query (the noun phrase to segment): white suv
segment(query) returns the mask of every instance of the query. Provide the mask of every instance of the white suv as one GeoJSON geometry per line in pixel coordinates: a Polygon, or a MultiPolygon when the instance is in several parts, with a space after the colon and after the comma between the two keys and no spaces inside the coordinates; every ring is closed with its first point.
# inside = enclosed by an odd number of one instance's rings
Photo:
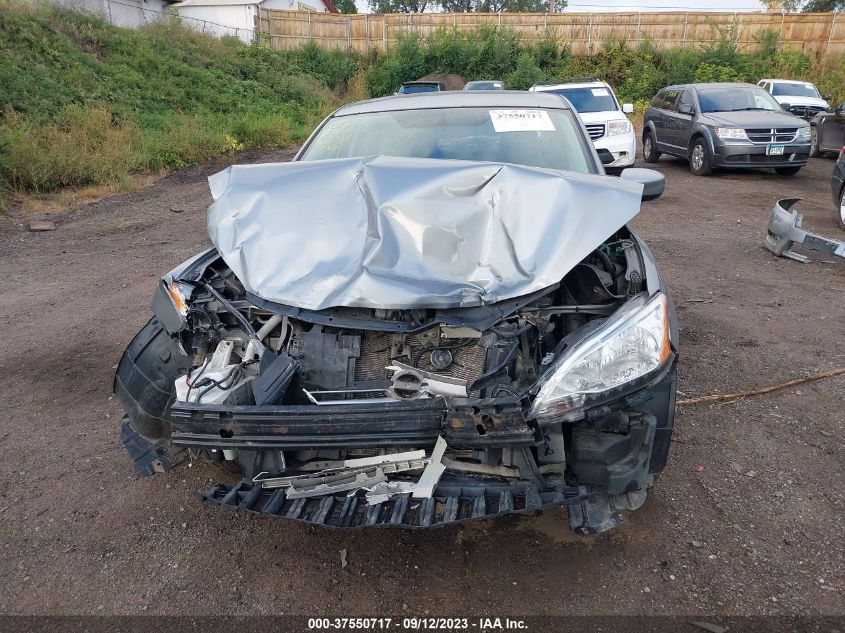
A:
{"type": "Polygon", "coordinates": [[[538,84],[530,88],[531,92],[551,92],[565,97],[579,114],[596,148],[609,150],[615,159],[604,167],[623,168],[634,164],[636,152],[636,136],[631,123],[626,116],[634,111],[632,103],[620,105],[611,87],[605,82],[592,79],[574,79],[553,83],[538,84]]]}
{"type": "Polygon", "coordinates": [[[761,79],[758,84],[771,94],[778,102],[792,113],[808,120],[820,112],[826,110],[829,106],[827,99],[831,97],[822,97],[814,84],[802,81],[778,79],[761,79]]]}

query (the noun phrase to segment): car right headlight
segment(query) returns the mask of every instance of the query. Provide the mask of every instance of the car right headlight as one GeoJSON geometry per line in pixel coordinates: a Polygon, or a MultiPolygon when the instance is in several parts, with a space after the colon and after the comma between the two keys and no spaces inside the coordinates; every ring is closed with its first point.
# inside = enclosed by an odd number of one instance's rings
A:
{"type": "Polygon", "coordinates": [[[540,422],[563,421],[575,421],[582,418],[584,408],[598,405],[637,389],[665,366],[671,355],[668,313],[668,300],[664,294],[659,293],[649,300],[641,297],[630,300],[606,321],[604,325],[557,360],[544,376],[529,415],[540,422]]]}
{"type": "Polygon", "coordinates": [[[631,131],[632,127],[630,121],[626,120],[614,120],[608,122],[607,129],[607,135],[612,136],[625,134],[631,131]]]}
{"type": "Polygon", "coordinates": [[[738,128],[717,127],[715,130],[716,135],[721,139],[738,140],[749,140],[744,129],[738,128]]]}

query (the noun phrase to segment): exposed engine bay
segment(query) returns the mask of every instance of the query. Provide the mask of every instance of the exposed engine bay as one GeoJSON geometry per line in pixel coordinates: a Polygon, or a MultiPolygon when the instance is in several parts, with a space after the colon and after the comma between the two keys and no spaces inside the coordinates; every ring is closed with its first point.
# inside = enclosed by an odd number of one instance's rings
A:
{"type": "Polygon", "coordinates": [[[320,311],[320,320],[284,316],[248,303],[239,282],[224,265],[209,265],[199,281],[181,285],[179,292],[190,292],[190,327],[181,334],[183,347],[194,359],[190,371],[176,381],[177,399],[184,402],[275,405],[280,404],[334,404],[441,397],[452,398],[523,397],[535,384],[539,375],[564,349],[567,336],[595,320],[607,318],[624,300],[643,291],[643,266],[634,240],[620,235],[599,248],[566,276],[559,286],[512,303],[508,315],[493,311],[473,320],[470,310],[386,310],[359,308],[337,308],[320,311]],[[272,373],[273,389],[268,392],[264,384],[272,373]]]}

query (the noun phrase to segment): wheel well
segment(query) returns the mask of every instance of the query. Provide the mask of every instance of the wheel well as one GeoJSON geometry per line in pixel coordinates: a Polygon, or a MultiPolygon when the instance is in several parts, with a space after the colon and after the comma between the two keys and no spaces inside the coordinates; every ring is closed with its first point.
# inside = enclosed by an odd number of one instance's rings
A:
{"type": "Polygon", "coordinates": [[[688,156],[690,155],[693,147],[698,139],[704,139],[706,144],[706,136],[701,132],[696,132],[690,139],[688,147],[688,156]]]}
{"type": "Polygon", "coordinates": [[[652,131],[650,127],[645,127],[642,133],[642,137],[643,141],[645,139],[647,135],[652,135],[652,131]]]}

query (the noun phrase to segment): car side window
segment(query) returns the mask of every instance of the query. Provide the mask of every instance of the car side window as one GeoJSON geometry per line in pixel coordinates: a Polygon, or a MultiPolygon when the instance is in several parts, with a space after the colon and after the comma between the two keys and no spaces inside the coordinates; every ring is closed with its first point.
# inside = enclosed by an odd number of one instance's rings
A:
{"type": "Polygon", "coordinates": [[[663,108],[669,110],[675,110],[677,101],[681,91],[679,90],[668,90],[665,97],[663,108]]]}
{"type": "Polygon", "coordinates": [[[656,96],[652,100],[651,107],[659,108],[663,108],[663,105],[667,91],[665,89],[658,92],[656,96]]]}
{"type": "Polygon", "coordinates": [[[683,90],[680,95],[677,102],[677,107],[684,105],[690,106],[691,108],[695,107],[694,103],[694,99],[692,93],[688,90],[683,90]]]}

